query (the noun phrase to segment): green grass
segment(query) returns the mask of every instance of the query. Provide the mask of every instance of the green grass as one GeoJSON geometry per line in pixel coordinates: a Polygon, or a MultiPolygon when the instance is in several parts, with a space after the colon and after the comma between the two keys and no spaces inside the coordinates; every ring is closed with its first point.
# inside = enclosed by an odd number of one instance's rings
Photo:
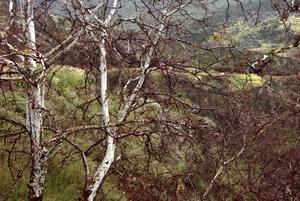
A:
{"type": "MultiPolygon", "coordinates": [[[[141,138],[134,136],[120,140],[118,147],[117,156],[123,154],[131,160],[130,162],[121,160],[116,162],[112,170],[133,170],[137,172],[127,174],[140,173],[136,178],[131,178],[129,185],[133,188],[149,188],[150,193],[159,195],[163,193],[154,187],[151,187],[154,177],[161,186],[170,186],[176,189],[176,185],[177,180],[173,181],[172,175],[183,175],[187,174],[192,166],[187,152],[188,148],[185,144],[179,149],[175,144],[171,151],[165,150],[162,145],[163,143],[160,135],[155,133],[150,138],[153,146],[149,148],[158,153],[158,158],[152,158],[149,165],[148,173],[142,172],[148,164],[144,163],[148,158],[147,151],[144,146],[146,142],[146,138],[141,138]],[[118,169],[118,165],[123,168],[118,169]],[[151,174],[151,179],[147,174],[151,174]]],[[[56,72],[52,81],[52,91],[48,93],[46,102],[48,110],[55,114],[55,118],[52,123],[59,127],[64,128],[67,124],[74,125],[81,125],[86,122],[82,119],[83,111],[77,111],[74,120],[73,110],[79,105],[96,96],[96,81],[92,80],[92,86],[90,90],[83,89],[85,76],[83,71],[65,67],[56,72]]],[[[46,201],[76,201],[82,192],[83,184],[83,174],[81,158],[77,155],[73,156],[64,162],[63,168],[57,165],[62,161],[64,154],[68,153],[71,149],[69,145],[63,144],[58,148],[58,155],[49,161],[49,173],[47,176],[46,188],[44,196],[46,201]]],[[[205,73],[199,73],[199,80],[189,74],[181,76],[176,82],[176,96],[189,104],[195,104],[200,102],[198,101],[205,96],[205,100],[201,100],[203,105],[209,104],[213,104],[212,101],[217,102],[221,99],[218,95],[214,94],[213,87],[201,85],[200,80],[216,87],[220,85],[216,80],[205,73]],[[192,86],[200,85],[196,88],[192,86]]],[[[263,85],[264,81],[261,77],[255,74],[219,74],[214,71],[213,76],[229,82],[233,90],[246,90],[263,85]]],[[[124,192],[122,187],[118,186],[119,175],[114,173],[107,178],[102,189],[105,196],[105,200],[113,201],[118,200],[124,201],[131,200],[129,196],[130,192],[124,192]]],[[[164,112],[161,106],[156,103],[151,103],[136,111],[136,114],[129,115],[129,120],[134,120],[135,118],[156,119],[159,112],[164,112]],[[142,114],[143,110],[147,111],[142,114]]],[[[190,120],[202,119],[210,125],[214,125],[214,119],[201,114],[190,114],[190,111],[185,111],[174,107],[169,109],[168,115],[174,119],[184,119],[188,116],[190,120]]],[[[26,200],[28,190],[26,185],[28,181],[29,170],[28,170],[14,188],[14,191],[9,201],[17,201],[26,200]]],[[[115,94],[118,91],[117,82],[111,82],[109,93],[110,111],[113,115],[118,113],[120,103],[119,96],[115,94]]],[[[12,183],[6,163],[0,164],[0,177],[4,182],[0,183],[0,196],[9,190],[12,183]]],[[[91,177],[96,167],[102,160],[104,152],[103,144],[100,144],[88,158],[91,172],[91,177]]],[[[103,134],[96,131],[83,135],[77,135],[75,142],[85,148],[94,140],[103,134]]],[[[162,87],[157,88],[158,92],[167,92],[168,89],[164,83],[165,79],[160,72],[156,72],[149,77],[151,84],[162,87]]],[[[109,71],[109,77],[113,80],[119,80],[119,75],[123,84],[128,77],[137,73],[137,69],[131,69],[127,71],[122,71],[120,75],[118,69],[109,71]]],[[[203,176],[191,175],[192,179],[197,189],[203,191],[208,184],[203,176]]],[[[99,103],[95,100],[87,111],[89,116],[100,114],[101,107],[99,103]]],[[[24,105],[24,99],[20,92],[16,92],[16,102],[20,105],[24,105]]],[[[0,114],[17,118],[13,115],[19,114],[12,111],[12,114],[4,110],[0,109],[0,114]]],[[[128,124],[120,129],[122,133],[131,132],[132,126],[128,124]]],[[[97,123],[101,122],[101,117],[98,116],[90,122],[97,123]]],[[[5,161],[7,156],[0,151],[0,157],[1,161],[5,161]]],[[[152,128],[145,125],[141,125],[140,130],[149,130],[152,128]]],[[[0,125],[0,131],[6,128],[5,125],[0,125]]],[[[26,159],[19,159],[20,163],[24,163],[26,159]]],[[[0,102],[3,103],[2,97],[0,97],[0,102]]],[[[11,99],[11,94],[6,96],[11,99]]],[[[112,116],[112,123],[115,119],[112,116]]],[[[20,121],[25,121],[21,117],[20,121]]],[[[6,107],[12,107],[7,104],[6,107]]],[[[198,153],[201,154],[200,148],[198,153]]],[[[25,114],[22,110],[21,114],[25,114]]]]}
{"type": "Polygon", "coordinates": [[[238,89],[246,89],[250,87],[250,88],[259,87],[257,86],[262,86],[264,82],[262,78],[259,76],[255,74],[237,74],[232,76],[228,79],[231,81],[233,87],[237,88],[238,89]]]}
{"type": "MultiPolygon", "coordinates": [[[[55,85],[63,89],[66,88],[78,88],[83,87],[84,83],[85,74],[83,70],[78,69],[70,67],[62,67],[55,71],[52,82],[55,85]]],[[[50,76],[52,75],[54,74],[50,74],[50,76]]]]}
{"type": "MultiPolygon", "coordinates": [[[[57,168],[50,170],[48,176],[46,180],[47,181],[45,191],[44,198],[45,196],[45,201],[68,201],[77,200],[80,196],[82,191],[84,178],[83,173],[83,168],[82,163],[80,158],[77,154],[76,156],[71,158],[64,166],[62,169],[57,169],[57,168]]],[[[59,162],[60,160],[56,161],[59,162]]]]}

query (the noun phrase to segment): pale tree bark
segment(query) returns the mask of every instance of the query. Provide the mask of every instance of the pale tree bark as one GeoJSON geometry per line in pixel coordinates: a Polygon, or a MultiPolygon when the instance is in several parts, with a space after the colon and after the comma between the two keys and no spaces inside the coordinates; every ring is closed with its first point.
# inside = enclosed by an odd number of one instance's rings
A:
{"type": "Polygon", "coordinates": [[[92,201],[95,199],[98,190],[105,177],[105,176],[114,160],[116,147],[115,140],[115,129],[110,126],[109,105],[107,95],[107,65],[106,60],[105,37],[105,32],[103,31],[101,35],[101,39],[99,43],[100,57],[100,63],[99,67],[100,73],[100,92],[102,108],[103,122],[104,127],[107,135],[107,143],[106,152],[104,157],[101,163],[98,167],[93,177],[93,181],[89,188],[84,192],[83,199],[85,200],[92,201]]]}
{"type": "MultiPolygon", "coordinates": [[[[115,158],[117,133],[120,127],[110,125],[109,109],[109,105],[107,95],[107,83],[108,81],[107,74],[106,53],[105,42],[107,36],[105,28],[100,33],[100,40],[97,40],[96,34],[91,33],[91,36],[97,41],[99,41],[100,59],[100,65],[99,69],[100,73],[100,92],[102,108],[103,122],[105,129],[107,137],[106,153],[101,163],[94,174],[91,185],[86,189],[84,191],[82,198],[83,200],[92,201],[94,200],[101,185],[115,158]]],[[[138,76],[138,81],[134,89],[129,96],[124,99],[125,103],[123,109],[119,112],[117,121],[117,125],[122,124],[127,118],[136,99],[137,99],[138,93],[141,89],[145,81],[146,76],[154,53],[155,47],[161,37],[166,26],[164,20],[169,16],[188,4],[184,4],[178,8],[171,11],[172,12],[167,12],[167,8],[163,10],[163,15],[161,23],[156,33],[153,33],[154,37],[152,41],[151,40],[152,45],[146,52],[141,61],[141,73],[139,77],[138,76]]],[[[114,15],[116,9],[112,9],[107,18],[102,22],[107,27],[114,15]]],[[[113,8],[116,8],[118,1],[116,0],[113,3],[113,8]]],[[[152,37],[152,34],[150,30],[148,37],[152,37]]],[[[156,28],[151,31],[155,32],[156,28]]]]}
{"type": "Polygon", "coordinates": [[[105,177],[113,162],[115,157],[116,145],[115,141],[116,129],[110,126],[109,104],[107,94],[107,82],[108,84],[107,75],[107,68],[106,53],[105,42],[107,35],[106,30],[105,30],[111,21],[117,9],[118,0],[114,0],[112,4],[111,10],[109,11],[107,16],[104,20],[100,20],[100,18],[95,15],[96,11],[102,7],[103,3],[99,3],[99,5],[89,14],[88,19],[92,24],[94,20],[103,25],[103,27],[100,33],[100,40],[91,32],[92,37],[98,41],[99,50],[100,54],[100,62],[99,66],[100,76],[100,93],[102,109],[103,123],[107,137],[106,138],[107,145],[106,146],[106,152],[104,157],[101,163],[98,167],[94,174],[91,185],[86,189],[85,188],[82,197],[83,200],[92,201],[94,200],[101,185],[105,177]]]}
{"type": "Polygon", "coordinates": [[[33,0],[23,0],[21,5],[24,18],[23,25],[26,48],[28,54],[25,58],[24,70],[27,71],[27,79],[30,82],[27,82],[26,97],[26,127],[29,133],[31,142],[32,165],[31,169],[30,178],[28,185],[29,190],[28,199],[31,201],[38,201],[42,200],[42,196],[44,188],[46,172],[47,172],[46,165],[47,158],[48,156],[46,148],[42,146],[43,123],[42,114],[44,106],[44,94],[43,76],[44,66],[37,74],[37,66],[36,57],[37,53],[36,44],[36,36],[35,29],[33,8],[34,2],[33,0]]]}
{"type": "MultiPolygon", "coordinates": [[[[84,34],[86,29],[88,29],[93,25],[83,26],[72,32],[61,44],[56,46],[50,50],[43,56],[37,51],[36,44],[36,33],[34,19],[34,0],[20,0],[18,4],[14,4],[14,0],[9,0],[9,9],[11,20],[8,25],[7,29],[9,29],[14,19],[15,15],[16,5],[20,6],[20,12],[23,37],[18,41],[24,44],[23,52],[19,55],[19,51],[9,44],[6,39],[2,42],[19,58],[20,56],[20,63],[16,64],[12,61],[7,62],[16,70],[18,77],[1,77],[0,80],[10,80],[23,79],[26,84],[25,92],[26,102],[26,128],[29,134],[31,145],[31,154],[32,158],[31,165],[30,178],[28,184],[29,193],[28,194],[28,200],[33,201],[41,201],[43,198],[43,193],[45,186],[45,179],[47,172],[47,161],[49,156],[49,152],[43,137],[43,112],[45,108],[44,105],[44,84],[46,67],[43,62],[47,62],[48,65],[53,63],[59,57],[75,45],[80,37],[84,34]]],[[[105,125],[109,125],[109,117],[104,119],[106,121],[105,125]]],[[[102,114],[108,114],[108,110],[103,108],[106,112],[102,114]]],[[[106,61],[104,60],[105,64],[101,66],[106,68],[106,61]]],[[[97,12],[98,7],[92,13],[97,12]]],[[[111,12],[111,17],[115,12],[111,12]]],[[[105,59],[105,54],[101,53],[105,59]]],[[[107,142],[111,142],[111,137],[107,142]]],[[[103,48],[104,46],[104,39],[103,41],[103,48]]]]}

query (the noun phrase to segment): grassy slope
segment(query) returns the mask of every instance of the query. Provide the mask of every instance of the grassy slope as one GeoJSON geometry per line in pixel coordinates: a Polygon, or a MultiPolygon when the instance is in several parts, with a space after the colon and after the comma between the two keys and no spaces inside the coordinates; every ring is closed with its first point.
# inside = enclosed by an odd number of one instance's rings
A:
{"type": "MultiPolygon", "coordinates": [[[[88,97],[85,90],[81,88],[84,86],[84,71],[71,68],[62,68],[56,72],[52,80],[53,91],[47,95],[47,108],[51,111],[56,114],[57,119],[53,119],[54,123],[61,124],[60,126],[71,124],[69,120],[75,108],[86,101],[90,100],[95,86],[93,82],[91,88],[87,93],[92,93],[88,97]]],[[[60,147],[60,153],[49,161],[49,172],[46,185],[45,198],[46,201],[66,201],[75,200],[79,195],[81,191],[83,174],[81,167],[82,167],[79,156],[75,155],[69,158],[65,164],[61,167],[61,161],[64,156],[69,153],[74,153],[69,146],[65,145],[60,147]]],[[[28,167],[14,187],[11,193],[10,188],[13,182],[10,177],[6,162],[7,154],[1,151],[0,156],[3,162],[0,165],[0,179],[5,182],[0,182],[0,197],[4,197],[7,192],[10,192],[10,201],[25,200],[27,195],[27,190],[26,183],[28,179],[28,167]]],[[[241,90],[250,89],[257,86],[261,86],[263,83],[260,77],[253,75],[247,76],[242,74],[238,75],[234,75],[223,77],[228,80],[236,90],[241,90]]],[[[178,82],[176,89],[182,100],[190,104],[197,104],[197,89],[185,93],[188,86],[186,81],[196,82],[186,74],[178,82]]],[[[161,169],[156,174],[172,169],[179,174],[186,170],[187,161],[184,158],[178,159],[178,155],[175,156],[166,154],[165,164],[160,164],[161,169]]],[[[111,188],[116,184],[114,177],[109,178],[104,187],[104,192],[108,193],[106,200],[116,200],[122,196],[122,200],[126,200],[121,190],[116,187],[111,188]]],[[[122,147],[126,145],[128,154],[129,155],[140,157],[144,150],[139,141],[133,138],[123,143],[122,147]]],[[[89,116],[93,116],[93,114],[99,114],[100,110],[100,106],[96,103],[89,109],[89,116]]],[[[18,107],[24,107],[24,99],[17,91],[15,94],[18,103],[18,107]]],[[[159,73],[155,73],[151,78],[158,82],[158,85],[163,85],[163,79],[159,73]]],[[[90,162],[93,168],[96,161],[101,160],[101,154],[97,153],[92,156],[90,162]]],[[[16,167],[21,167],[29,158],[24,161],[24,158],[16,158],[15,163],[16,167]]],[[[117,70],[111,70],[109,74],[110,80],[117,80],[117,70]]],[[[81,115],[77,116],[75,114],[75,119],[71,119],[72,123],[77,122],[77,125],[82,124],[81,115]]],[[[75,140],[84,146],[88,139],[84,137],[75,140]]],[[[13,145],[1,141],[1,148],[7,149],[13,145]]],[[[22,116],[24,109],[18,110],[14,107],[15,115],[22,116]]],[[[113,108],[117,108],[115,100],[110,97],[110,103],[113,108]]],[[[172,115],[184,115],[183,111],[174,110],[172,115]]],[[[28,149],[25,138],[20,141],[25,140],[22,149],[28,149]]],[[[92,119],[95,123],[100,122],[100,118],[92,119]]],[[[205,74],[202,74],[200,79],[207,79],[205,74]]],[[[208,84],[214,85],[214,81],[207,81],[208,84]]],[[[182,154],[179,150],[175,151],[179,156],[182,154]]],[[[152,110],[157,110],[157,106],[153,105],[152,110]]],[[[110,86],[116,89],[117,86],[112,85],[112,81],[110,86]]],[[[1,97],[0,103],[4,103],[3,97],[1,97]]],[[[3,123],[0,122],[1,127],[6,127],[3,123]]],[[[153,165],[154,170],[156,168],[155,161],[153,165]]],[[[195,115],[191,118],[200,118],[195,115]]],[[[155,118],[155,113],[153,113],[153,118],[155,118]]],[[[6,103],[5,107],[10,106],[6,103]]],[[[131,185],[140,185],[134,183],[131,185]]]]}
{"type": "MultiPolygon", "coordinates": [[[[83,72],[72,69],[62,69],[54,76],[52,84],[56,90],[48,95],[47,108],[51,109],[56,112],[58,118],[54,120],[56,123],[71,124],[68,120],[71,111],[81,104],[91,99],[90,93],[94,93],[95,87],[93,82],[90,90],[86,91],[81,89],[84,85],[84,77],[83,72]]],[[[58,155],[50,164],[50,173],[47,179],[47,187],[45,193],[45,201],[64,201],[75,200],[79,195],[82,185],[81,178],[83,177],[79,158],[75,156],[71,158],[65,170],[59,171],[62,168],[58,165],[62,159],[58,155]]],[[[240,20],[234,23],[229,28],[229,32],[231,36],[248,48],[259,48],[270,49],[278,47],[284,36],[282,26],[278,23],[278,19],[272,16],[267,16],[260,23],[258,27],[254,28],[241,19],[241,13],[236,14],[240,20]]],[[[240,75],[232,75],[227,78],[237,90],[245,89],[263,85],[263,80],[259,77],[253,74],[250,78],[243,74],[240,75]],[[251,80],[251,82],[246,82],[246,80],[251,80]]],[[[13,182],[10,177],[6,162],[8,156],[6,152],[0,151],[0,159],[5,162],[0,164],[0,178],[2,182],[0,184],[0,197],[2,197],[10,191],[10,187],[13,182]]],[[[28,179],[28,168],[14,187],[9,200],[26,200],[27,192],[26,183],[28,179]]],[[[16,107],[12,105],[9,108],[16,113],[7,113],[1,110],[2,115],[11,115],[15,118],[17,112],[19,121],[24,121],[24,98],[17,91],[14,98],[12,94],[7,93],[8,100],[16,99],[18,106],[16,107]]],[[[115,183],[115,178],[111,177],[104,186],[104,193],[109,191],[107,200],[116,200],[124,194],[119,188],[110,189],[115,183]]],[[[185,170],[186,164],[185,160],[176,161],[170,156],[168,165],[163,167],[161,171],[164,169],[174,168],[179,173],[185,170]]],[[[186,98],[186,102],[193,104],[198,102],[193,99],[193,94],[197,92],[186,93],[186,86],[183,84],[179,84],[178,89],[182,95],[186,98]]],[[[139,141],[131,140],[135,143],[127,142],[127,146],[135,150],[132,154],[137,155],[143,152],[142,148],[138,146],[139,141]]],[[[90,109],[90,116],[100,113],[99,106],[96,102],[90,109]]],[[[21,166],[25,163],[24,158],[18,158],[16,161],[17,166],[21,166]]],[[[289,20],[299,28],[299,21],[294,16],[289,20]]],[[[0,148],[8,148],[13,145],[0,141],[0,148]]],[[[113,105],[116,98],[111,97],[114,112],[118,109],[117,104],[113,105]]],[[[75,121],[80,124],[82,114],[80,111],[75,121]]],[[[0,102],[3,106],[7,107],[8,102],[5,102],[2,95],[0,102]]],[[[217,10],[224,9],[227,4],[219,4],[217,10]]],[[[218,15],[222,22],[224,14],[218,15]]],[[[66,152],[70,151],[70,147],[66,147],[64,151],[66,152]]],[[[97,122],[101,121],[97,117],[92,121],[97,122]]],[[[0,128],[4,129],[5,125],[0,123],[0,128]]],[[[162,80],[156,74],[156,80],[162,80]]],[[[126,201],[126,196],[121,199],[126,201]]],[[[113,73],[109,77],[114,77],[113,73]]],[[[200,179],[199,183],[203,182],[200,179]]],[[[178,114],[179,112],[173,112],[178,114]]],[[[91,163],[93,167],[93,161],[91,163]]]]}
{"type": "MultiPolygon", "coordinates": [[[[85,90],[81,89],[84,85],[84,76],[83,71],[71,68],[65,68],[58,70],[52,78],[52,85],[55,90],[46,96],[47,101],[46,106],[51,112],[56,113],[57,117],[54,121],[58,123],[62,121],[63,124],[67,125],[69,117],[74,109],[86,101],[90,100],[91,96],[86,96],[85,90]]],[[[60,157],[57,158],[50,162],[50,168],[45,196],[47,201],[53,200],[74,200],[80,191],[82,174],[80,162],[77,156],[73,156],[66,166],[68,168],[57,172],[59,165],[60,157]]],[[[17,118],[24,122],[22,119],[24,112],[24,99],[18,91],[12,93],[5,91],[6,97],[2,96],[0,102],[6,108],[11,107],[12,112],[10,114],[11,118],[17,118]],[[17,107],[4,100],[4,98],[9,100],[14,98],[16,99],[17,107]]],[[[1,180],[6,181],[1,183],[0,188],[0,195],[4,195],[7,191],[12,183],[9,174],[5,160],[9,156],[1,151],[1,156],[3,163],[0,164],[1,168],[0,175],[1,180]]],[[[25,199],[27,190],[26,186],[26,182],[28,179],[28,167],[24,175],[16,185],[19,186],[18,190],[13,193],[10,200],[20,200],[25,199]]],[[[90,116],[100,112],[98,103],[90,108],[90,116]]],[[[6,148],[13,146],[2,141],[1,144],[1,148],[6,148]]],[[[16,160],[18,166],[25,162],[21,159],[16,160]]],[[[78,118],[72,120],[81,124],[79,114],[78,118]]],[[[2,122],[1,127],[3,131],[6,127],[2,122]]],[[[184,90],[184,86],[179,86],[179,90],[184,90]]],[[[241,83],[240,78],[237,78],[238,82],[234,81],[236,83],[241,83]]],[[[3,109],[2,115],[8,115],[3,109]]],[[[116,76],[115,74],[111,74],[110,77],[116,76]]],[[[95,118],[95,123],[100,120],[95,118]]],[[[114,109],[114,102],[111,103],[114,109]]],[[[113,69],[110,73],[114,73],[113,69]]],[[[159,78],[154,78],[159,81],[159,78]]],[[[67,152],[68,148],[64,151],[67,152]]]]}

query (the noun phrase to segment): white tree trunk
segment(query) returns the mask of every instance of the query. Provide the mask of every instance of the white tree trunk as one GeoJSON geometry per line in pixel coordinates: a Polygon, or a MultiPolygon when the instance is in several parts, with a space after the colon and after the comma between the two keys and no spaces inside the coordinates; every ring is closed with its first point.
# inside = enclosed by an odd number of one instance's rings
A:
{"type": "Polygon", "coordinates": [[[93,201],[95,198],[102,182],[110,167],[114,160],[116,146],[114,136],[115,138],[115,129],[110,127],[109,105],[107,97],[107,71],[106,56],[105,41],[105,37],[104,33],[100,36],[102,37],[99,44],[100,54],[100,68],[99,66],[100,74],[100,91],[102,108],[103,122],[107,136],[107,146],[105,155],[101,163],[97,169],[95,173],[93,178],[93,182],[88,190],[87,195],[83,196],[83,200],[93,201]]]}
{"type": "MultiPolygon", "coordinates": [[[[101,163],[98,167],[94,175],[92,183],[89,188],[84,191],[83,196],[83,200],[93,201],[96,196],[101,184],[103,181],[110,167],[114,160],[115,152],[116,148],[115,139],[116,129],[110,126],[109,105],[107,97],[107,82],[108,84],[107,75],[107,67],[106,56],[105,41],[107,34],[105,29],[101,31],[99,43],[100,57],[100,63],[99,67],[100,73],[100,92],[102,108],[103,122],[105,129],[107,137],[107,143],[106,152],[104,157],[101,163]]],[[[118,0],[113,0],[112,7],[104,21],[100,20],[95,14],[103,4],[101,3],[98,4],[95,9],[91,14],[90,17],[101,23],[105,27],[110,23],[117,9],[118,0]]],[[[96,40],[98,39],[94,36],[96,40]]]]}
{"type": "Polygon", "coordinates": [[[90,201],[94,201],[95,198],[102,182],[111,166],[112,162],[113,164],[115,154],[116,146],[114,140],[114,139],[112,136],[108,135],[107,140],[107,146],[105,155],[101,164],[96,171],[94,175],[93,182],[94,183],[90,186],[89,193],[90,193],[87,200],[90,201]]]}
{"type": "Polygon", "coordinates": [[[28,185],[29,191],[28,199],[31,201],[41,201],[44,188],[46,172],[47,172],[45,164],[48,156],[47,149],[42,147],[41,144],[43,128],[42,112],[44,105],[44,98],[43,94],[44,88],[42,80],[37,80],[35,75],[33,76],[35,71],[37,67],[37,64],[34,58],[36,55],[36,38],[33,9],[34,0],[24,0],[21,5],[24,17],[23,27],[25,35],[26,43],[26,47],[28,54],[25,58],[25,67],[29,74],[28,78],[31,82],[27,84],[26,111],[26,126],[30,136],[31,144],[32,164],[30,178],[28,185]]]}
{"type": "MultiPolygon", "coordinates": [[[[107,137],[107,146],[105,155],[101,163],[97,169],[94,175],[92,183],[83,193],[82,199],[85,201],[94,201],[101,184],[103,181],[114,160],[115,155],[116,147],[115,139],[118,128],[110,126],[109,107],[107,96],[107,70],[106,57],[105,40],[107,35],[105,30],[102,30],[100,36],[99,44],[100,54],[100,68],[99,66],[100,74],[100,91],[102,108],[103,122],[105,129],[107,137]]],[[[123,123],[126,119],[129,113],[132,106],[137,98],[138,92],[144,84],[146,75],[154,52],[154,48],[162,35],[165,27],[165,23],[162,23],[159,28],[159,32],[155,36],[153,41],[152,41],[154,45],[150,48],[141,64],[142,71],[137,84],[128,99],[125,100],[125,104],[123,110],[119,113],[118,118],[118,123],[123,123]]],[[[107,18],[103,22],[104,26],[108,25],[112,19],[117,7],[118,0],[114,0],[112,9],[109,13],[107,18]]],[[[168,16],[176,12],[180,8],[178,8],[168,13],[166,8],[163,13],[165,14],[163,18],[164,20],[168,16]]],[[[97,37],[91,32],[91,36],[97,41],[97,37]]]]}
{"type": "Polygon", "coordinates": [[[38,83],[37,86],[29,86],[27,98],[26,113],[27,124],[27,128],[30,134],[31,142],[31,146],[32,162],[30,178],[28,185],[29,189],[29,193],[28,197],[30,201],[41,201],[44,188],[45,181],[45,177],[47,172],[46,163],[48,157],[48,153],[47,149],[41,146],[42,134],[43,129],[42,128],[42,117],[43,99],[42,84],[38,83]]]}
{"type": "MultiPolygon", "coordinates": [[[[101,38],[99,42],[100,56],[100,68],[99,66],[100,74],[100,91],[102,108],[103,122],[106,131],[107,137],[107,146],[105,155],[101,163],[97,169],[94,175],[92,184],[88,187],[90,188],[85,191],[82,196],[84,201],[94,201],[98,191],[104,179],[114,160],[116,148],[115,139],[118,128],[114,128],[110,126],[109,110],[109,106],[107,96],[107,71],[106,54],[105,43],[106,33],[104,29],[101,34],[101,38]]],[[[126,102],[124,107],[122,111],[118,117],[118,123],[125,121],[136,98],[138,92],[141,88],[144,83],[147,69],[149,67],[154,50],[154,47],[151,47],[145,59],[144,63],[141,64],[142,72],[138,82],[135,88],[130,97],[126,102]]],[[[161,25],[159,29],[160,32],[157,35],[154,40],[154,44],[156,44],[160,37],[165,26],[161,25]]],[[[109,14],[111,20],[114,11],[109,14]]],[[[117,0],[114,0],[115,8],[117,4],[117,0]]],[[[109,19],[104,22],[109,24],[109,19]]]]}

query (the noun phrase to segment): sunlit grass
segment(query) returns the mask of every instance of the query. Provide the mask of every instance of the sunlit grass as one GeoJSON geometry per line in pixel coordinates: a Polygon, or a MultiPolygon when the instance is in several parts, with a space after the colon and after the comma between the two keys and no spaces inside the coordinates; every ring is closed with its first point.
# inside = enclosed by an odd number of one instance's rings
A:
{"type": "Polygon", "coordinates": [[[255,74],[233,74],[235,75],[230,75],[232,76],[228,79],[231,81],[233,87],[239,89],[252,88],[260,86],[262,86],[264,82],[262,78],[259,76],[255,74]]]}

